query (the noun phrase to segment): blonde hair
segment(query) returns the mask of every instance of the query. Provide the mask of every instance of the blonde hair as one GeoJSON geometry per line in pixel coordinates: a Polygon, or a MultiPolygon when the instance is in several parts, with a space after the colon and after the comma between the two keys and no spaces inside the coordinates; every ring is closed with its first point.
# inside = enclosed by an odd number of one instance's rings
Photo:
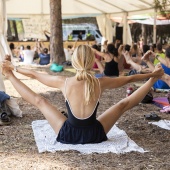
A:
{"type": "Polygon", "coordinates": [[[92,66],[93,68],[94,60],[94,53],[92,49],[87,45],[79,45],[74,51],[72,58],[72,65],[76,70],[76,78],[78,81],[85,80],[85,103],[86,105],[89,104],[92,99],[94,100],[95,98],[95,93],[94,93],[96,82],[97,84],[97,80],[91,72],[92,66]]]}

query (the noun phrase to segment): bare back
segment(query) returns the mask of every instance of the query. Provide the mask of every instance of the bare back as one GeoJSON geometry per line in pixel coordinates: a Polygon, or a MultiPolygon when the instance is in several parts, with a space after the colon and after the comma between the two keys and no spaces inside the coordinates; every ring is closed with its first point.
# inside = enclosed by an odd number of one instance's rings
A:
{"type": "Polygon", "coordinates": [[[69,105],[73,115],[77,118],[81,119],[85,119],[89,117],[93,114],[94,110],[96,107],[100,97],[101,91],[99,82],[95,89],[95,100],[91,100],[89,104],[87,105],[86,106],[84,101],[85,97],[85,82],[84,80],[80,81],[77,81],[75,77],[71,77],[73,78],[67,78],[65,82],[65,88],[63,92],[65,97],[65,101],[66,99],[69,105]]]}

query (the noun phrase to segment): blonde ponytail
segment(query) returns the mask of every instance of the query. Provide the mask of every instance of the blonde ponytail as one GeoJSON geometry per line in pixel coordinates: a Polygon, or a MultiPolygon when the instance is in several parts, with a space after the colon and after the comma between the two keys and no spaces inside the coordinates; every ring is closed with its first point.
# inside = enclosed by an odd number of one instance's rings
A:
{"type": "Polygon", "coordinates": [[[85,80],[85,103],[86,105],[90,103],[90,101],[95,99],[95,94],[94,92],[97,81],[92,72],[91,71],[92,67],[94,63],[94,53],[90,47],[86,45],[79,45],[75,50],[73,54],[72,61],[72,65],[76,70],[76,78],[78,81],[85,80]]]}

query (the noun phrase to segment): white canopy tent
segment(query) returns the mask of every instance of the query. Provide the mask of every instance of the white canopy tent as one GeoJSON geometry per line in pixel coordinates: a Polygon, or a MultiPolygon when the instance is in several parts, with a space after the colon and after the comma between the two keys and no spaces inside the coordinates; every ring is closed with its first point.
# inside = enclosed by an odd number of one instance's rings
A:
{"type": "MultiPolygon", "coordinates": [[[[107,19],[117,16],[123,17],[124,35],[124,43],[127,43],[128,37],[128,26],[127,17],[132,16],[134,16],[140,14],[146,15],[146,14],[150,17],[154,18],[155,16],[154,4],[154,0],[98,0],[61,0],[62,2],[62,15],[63,19],[67,18],[86,17],[94,16],[97,17],[99,28],[102,33],[105,37],[106,39],[110,40],[110,36],[111,36],[110,32],[112,32],[111,21],[107,19]]],[[[1,0],[2,2],[6,2],[6,9],[7,17],[10,18],[26,18],[24,19],[39,17],[39,21],[41,21],[45,18],[49,18],[50,9],[49,8],[49,0],[1,0]]],[[[154,39],[156,42],[156,29],[153,29],[155,35],[154,39]]],[[[169,7],[169,4],[166,6],[169,7]]],[[[154,23],[155,23],[156,26],[156,20],[154,23]]]]}
{"type": "MultiPolygon", "coordinates": [[[[123,23],[124,29],[124,33],[123,40],[125,44],[130,37],[128,37],[128,32],[127,16],[139,14],[144,14],[148,13],[149,14],[154,15],[154,13],[153,0],[136,0],[132,2],[132,0],[76,0],[62,0],[62,13],[63,19],[68,18],[97,16],[97,20],[99,27],[100,30],[103,36],[110,41],[112,41],[112,36],[113,32],[111,22],[109,19],[113,16],[122,16],[124,19],[124,25],[123,23]]],[[[34,18],[40,16],[39,20],[44,18],[49,17],[50,10],[49,7],[49,0],[14,0],[7,0],[6,3],[6,7],[7,17],[10,18],[34,18]]]]}
{"type": "MultiPolygon", "coordinates": [[[[68,0],[61,0],[62,2],[62,10],[63,18],[77,17],[81,17],[94,16],[105,14],[119,15],[123,13],[128,13],[128,15],[134,15],[144,13],[153,13],[154,11],[153,4],[154,0],[120,0],[68,0]]],[[[8,17],[30,17],[30,15],[49,15],[50,10],[49,9],[49,0],[6,0],[7,13],[8,17]]]]}

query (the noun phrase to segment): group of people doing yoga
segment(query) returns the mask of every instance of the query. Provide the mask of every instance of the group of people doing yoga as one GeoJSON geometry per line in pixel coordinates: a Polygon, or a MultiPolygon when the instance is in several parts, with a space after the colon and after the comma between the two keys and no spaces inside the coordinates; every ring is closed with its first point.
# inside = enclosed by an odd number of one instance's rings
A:
{"type": "MultiPolygon", "coordinates": [[[[111,65],[118,66],[117,57],[112,52],[113,46],[107,45],[107,49],[106,53],[97,52],[88,45],[80,45],[73,51],[72,61],[72,65],[76,72],[75,76],[71,77],[56,75],[49,75],[20,67],[14,66],[10,60],[10,56],[7,55],[2,63],[2,72],[22,97],[24,99],[39,109],[47,120],[55,132],[57,136],[56,140],[59,142],[69,144],[75,144],[98,143],[107,140],[107,134],[123,113],[132,108],[142,101],[142,100],[150,90],[154,83],[160,79],[162,79],[168,83],[169,76],[165,74],[161,64],[158,64],[152,67],[151,71],[145,74],[137,74],[129,76],[118,76],[116,72],[116,77],[112,77],[112,75],[107,76],[105,75],[97,79],[92,71],[95,61],[95,53],[101,55],[108,63],[113,60],[111,65]],[[57,107],[52,105],[48,100],[33,91],[17,78],[14,73],[15,71],[19,73],[32,78],[46,85],[61,90],[65,99],[65,102],[68,114],[68,118],[61,113],[57,107]],[[96,116],[97,110],[100,104],[101,95],[108,89],[114,89],[125,85],[129,83],[147,79],[147,81],[131,95],[119,101],[118,103],[114,104],[99,116],[96,116]]],[[[127,61],[131,57],[128,51],[122,50],[121,53],[127,61]]],[[[151,53],[149,50],[143,57],[143,61],[149,64],[149,57],[151,53]]],[[[106,74],[108,73],[106,68],[104,68],[103,73],[106,74]]],[[[108,67],[106,63],[105,67],[108,67]]]]}
{"type": "Polygon", "coordinates": [[[142,49],[140,49],[136,43],[131,46],[127,44],[126,45],[120,44],[121,43],[117,44],[109,43],[111,44],[105,44],[105,52],[101,52],[95,49],[93,49],[94,53],[102,57],[104,59],[103,60],[96,58],[95,57],[95,61],[97,65],[100,72],[100,74],[96,74],[96,77],[101,77],[105,76],[114,77],[118,77],[122,71],[126,68],[124,64],[129,65],[129,70],[130,68],[129,74],[144,74],[149,73],[153,71],[156,64],[160,63],[164,70],[165,74],[162,78],[155,82],[153,86],[154,89],[170,89],[170,84],[168,76],[170,75],[170,47],[168,47],[164,50],[163,51],[162,44],[158,43],[158,44],[154,46],[145,45],[144,44],[142,49]]]}

